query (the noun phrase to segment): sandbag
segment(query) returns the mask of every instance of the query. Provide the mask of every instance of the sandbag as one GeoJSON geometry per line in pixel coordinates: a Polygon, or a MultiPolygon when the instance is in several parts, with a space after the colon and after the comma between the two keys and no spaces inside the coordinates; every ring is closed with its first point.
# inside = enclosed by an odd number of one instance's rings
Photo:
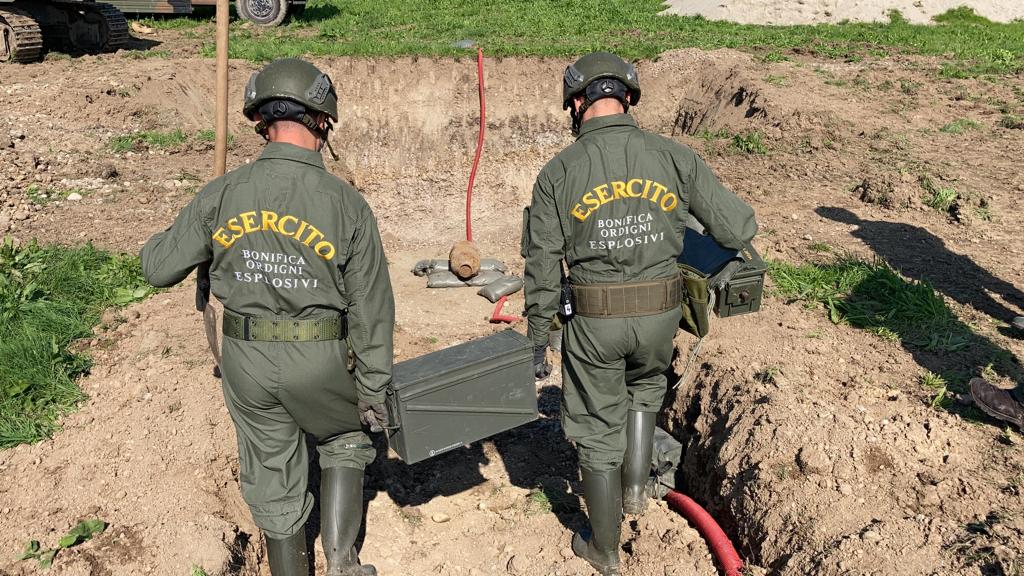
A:
{"type": "Polygon", "coordinates": [[[502,276],[484,286],[478,293],[480,295],[486,298],[491,302],[497,302],[501,297],[510,295],[522,289],[524,285],[523,279],[516,276],[502,276]]]}

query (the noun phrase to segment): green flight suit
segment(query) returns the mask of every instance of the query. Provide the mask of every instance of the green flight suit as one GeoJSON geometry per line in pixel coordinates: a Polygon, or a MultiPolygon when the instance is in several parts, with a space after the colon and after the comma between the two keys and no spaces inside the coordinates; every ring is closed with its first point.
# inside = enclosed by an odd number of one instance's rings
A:
{"type": "MultiPolygon", "coordinates": [[[[575,285],[646,281],[670,278],[678,274],[676,259],[681,252],[686,222],[691,212],[721,245],[739,250],[757,231],[752,208],[723,186],[697,154],[675,141],[641,130],[627,113],[591,119],[582,124],[577,141],[549,162],[538,175],[530,206],[525,210],[522,250],[525,260],[525,295],[530,337],[536,347],[547,343],[550,324],[558,308],[561,260],[566,263],[570,280],[575,285]]],[[[563,328],[562,365],[562,425],[568,437],[577,443],[581,466],[594,471],[610,470],[621,464],[626,444],[626,418],[628,410],[655,412],[661,408],[667,385],[666,371],[669,367],[681,310],[677,308],[666,312],[623,318],[573,317],[563,328]]]]}
{"type": "Polygon", "coordinates": [[[211,260],[212,293],[233,313],[257,318],[310,320],[347,316],[348,339],[313,342],[261,342],[224,337],[222,354],[223,392],[237,431],[242,491],[257,524],[272,538],[287,538],[302,529],[314,502],[307,490],[306,432],[317,440],[321,468],[343,466],[361,469],[374,459],[374,451],[358,420],[357,401],[383,402],[392,377],[394,300],[375,217],[358,191],[326,171],[320,153],[283,143],[269,143],[258,159],[211,182],[184,208],[170,228],[152,237],[141,250],[142,267],[147,280],[155,286],[171,286],[183,280],[198,264],[211,260]],[[356,360],[351,374],[346,365],[350,348],[356,360]]]}

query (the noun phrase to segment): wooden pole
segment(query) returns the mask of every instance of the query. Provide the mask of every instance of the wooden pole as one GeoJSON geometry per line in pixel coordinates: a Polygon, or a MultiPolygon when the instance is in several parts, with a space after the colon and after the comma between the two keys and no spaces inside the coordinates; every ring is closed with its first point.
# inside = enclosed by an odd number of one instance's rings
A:
{"type": "Polygon", "coordinates": [[[215,145],[214,176],[218,177],[224,174],[226,170],[227,138],[228,77],[229,0],[217,0],[216,9],[216,96],[215,119],[215,145]]]}
{"type": "MultiPolygon", "coordinates": [[[[229,0],[217,0],[216,9],[216,84],[215,107],[215,144],[214,177],[221,177],[226,171],[227,137],[228,78],[229,0]]],[[[210,304],[210,262],[204,262],[197,267],[196,305],[198,310],[202,311],[205,331],[215,364],[213,371],[215,377],[221,377],[220,366],[221,361],[220,348],[217,337],[218,329],[217,311],[210,304]]]]}

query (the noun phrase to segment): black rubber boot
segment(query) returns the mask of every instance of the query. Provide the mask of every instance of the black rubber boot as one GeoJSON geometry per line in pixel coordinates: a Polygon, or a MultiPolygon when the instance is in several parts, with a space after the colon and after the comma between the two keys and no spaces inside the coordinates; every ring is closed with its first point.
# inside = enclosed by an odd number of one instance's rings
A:
{"type": "Polygon", "coordinates": [[[621,468],[617,467],[611,471],[595,472],[582,469],[584,496],[591,526],[590,534],[578,533],[573,536],[572,548],[574,553],[588,562],[603,576],[619,576],[619,545],[622,516],[622,501],[621,468]]]}
{"type": "Polygon", "coordinates": [[[288,538],[280,539],[266,538],[268,560],[272,576],[308,576],[309,572],[305,530],[301,530],[288,538]]]}
{"type": "Polygon", "coordinates": [[[334,467],[321,470],[321,537],[327,563],[327,576],[376,576],[377,570],[372,565],[360,566],[356,552],[355,543],[363,518],[362,500],[363,470],[345,467],[334,467]]]}
{"type": "Polygon", "coordinates": [[[627,416],[627,444],[622,468],[623,510],[626,514],[642,514],[645,510],[648,501],[647,486],[651,473],[651,464],[654,432],[657,414],[652,412],[642,412],[630,410],[627,416]]]}

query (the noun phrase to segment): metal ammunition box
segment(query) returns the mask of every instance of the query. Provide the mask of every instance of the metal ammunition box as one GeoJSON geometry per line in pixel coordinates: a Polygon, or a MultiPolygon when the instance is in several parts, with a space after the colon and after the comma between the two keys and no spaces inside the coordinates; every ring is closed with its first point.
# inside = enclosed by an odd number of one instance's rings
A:
{"type": "Polygon", "coordinates": [[[756,312],[760,310],[764,287],[764,283],[767,266],[757,251],[748,243],[741,252],[743,258],[743,262],[717,295],[715,312],[721,318],[756,312]]]}
{"type": "Polygon", "coordinates": [[[697,223],[688,224],[684,239],[684,248],[677,261],[690,267],[708,276],[712,284],[721,283],[717,281],[720,274],[725,273],[728,278],[716,292],[715,305],[715,313],[721,318],[756,312],[760,309],[767,266],[759,254],[750,243],[739,252],[724,248],[710,236],[702,233],[697,223]]]}
{"type": "Polygon", "coordinates": [[[538,418],[536,387],[532,366],[532,345],[527,338],[511,330],[502,332],[396,364],[393,371],[393,391],[389,394],[387,404],[391,423],[398,428],[388,432],[389,443],[405,463],[412,464],[530,422],[538,418]]]}

